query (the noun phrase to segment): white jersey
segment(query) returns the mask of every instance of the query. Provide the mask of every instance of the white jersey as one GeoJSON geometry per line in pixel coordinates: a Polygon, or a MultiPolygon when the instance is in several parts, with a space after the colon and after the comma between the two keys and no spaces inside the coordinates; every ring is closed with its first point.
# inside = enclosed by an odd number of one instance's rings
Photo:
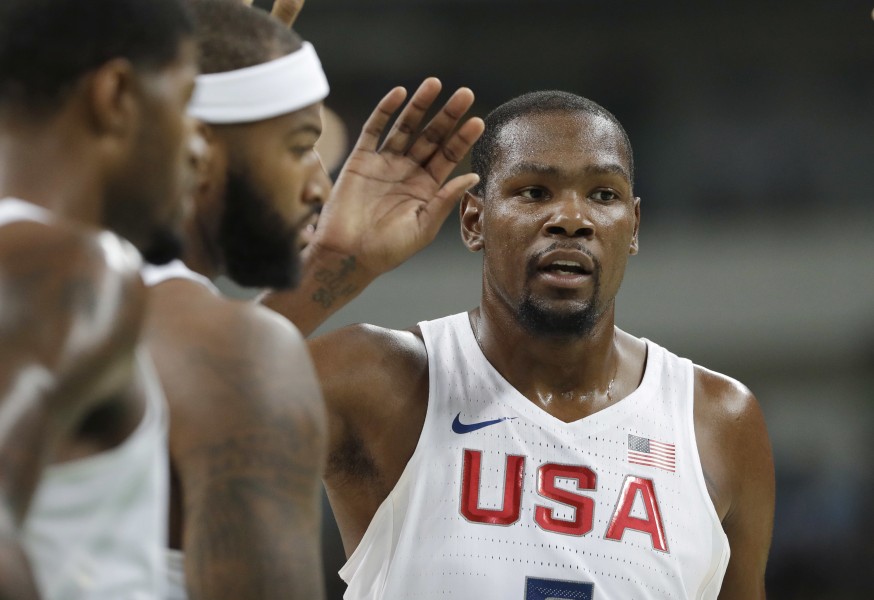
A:
{"type": "MultiPolygon", "coordinates": [[[[183,279],[195,282],[208,288],[216,294],[220,294],[219,290],[215,287],[209,279],[191,270],[181,260],[175,260],[165,265],[145,265],[140,272],[147,286],[155,286],[165,281],[173,279],[183,279]]],[[[177,549],[166,548],[166,568],[167,578],[165,588],[165,600],[187,600],[187,593],[184,569],[184,554],[177,549]]]]}
{"type": "Polygon", "coordinates": [[[141,270],[141,274],[144,281],[147,286],[154,286],[171,279],[183,279],[192,281],[200,284],[217,294],[221,293],[208,278],[191,270],[180,260],[174,260],[164,265],[157,265],[145,264],[141,270]]]}
{"type": "MultiPolygon", "coordinates": [[[[22,543],[36,578],[41,598],[48,600],[153,600],[162,597],[165,574],[161,551],[166,545],[168,490],[167,424],[163,393],[157,382],[150,359],[144,352],[139,352],[136,361],[145,386],[146,404],[143,419],[131,435],[118,446],[87,458],[48,466],[43,472],[22,527],[22,543]]],[[[5,199],[0,202],[0,226],[19,221],[51,222],[54,218],[50,212],[21,200],[5,199]]]]}
{"type": "Polygon", "coordinates": [[[693,364],[648,341],[646,369],[639,388],[622,400],[584,419],[568,424],[541,410],[510,385],[484,357],[472,332],[467,313],[420,324],[428,354],[429,398],[425,422],[417,447],[394,489],[380,506],[356,550],[339,574],[349,585],[346,600],[396,599],[537,600],[570,598],[588,600],[716,599],[728,561],[729,546],[704,483],[693,427],[693,364]]]}

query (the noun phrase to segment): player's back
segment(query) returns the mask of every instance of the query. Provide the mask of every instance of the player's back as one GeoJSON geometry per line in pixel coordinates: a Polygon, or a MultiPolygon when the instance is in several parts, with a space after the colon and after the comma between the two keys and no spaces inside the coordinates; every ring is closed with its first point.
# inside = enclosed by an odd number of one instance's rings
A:
{"type": "Polygon", "coordinates": [[[564,424],[523,397],[484,359],[465,314],[420,324],[428,354],[430,387],[427,414],[418,446],[394,489],[378,510],[362,540],[341,573],[349,584],[346,599],[397,598],[545,599],[549,598],[612,599],[715,598],[728,561],[728,544],[706,490],[695,441],[692,408],[693,365],[648,341],[646,369],[639,389],[617,403],[582,420],[564,424]]]}
{"type": "Polygon", "coordinates": [[[14,509],[12,516],[42,598],[101,599],[160,598],[166,510],[166,427],[163,397],[146,354],[137,349],[146,293],[138,276],[139,256],[132,247],[112,234],[65,221],[33,204],[9,198],[0,201],[0,421],[8,426],[0,431],[0,449],[5,469],[0,475],[0,492],[14,509]]]}

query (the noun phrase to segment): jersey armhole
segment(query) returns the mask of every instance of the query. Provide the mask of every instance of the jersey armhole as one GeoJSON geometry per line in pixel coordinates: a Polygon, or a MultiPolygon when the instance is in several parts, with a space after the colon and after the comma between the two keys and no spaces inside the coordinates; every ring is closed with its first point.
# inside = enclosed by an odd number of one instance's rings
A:
{"type": "Polygon", "coordinates": [[[715,529],[718,533],[726,551],[722,553],[719,563],[713,566],[710,572],[702,581],[696,598],[707,597],[702,594],[712,589],[717,576],[719,581],[715,589],[719,590],[730,556],[731,549],[707,487],[699,453],[694,419],[695,395],[695,367],[691,361],[685,360],[688,376],[686,377],[687,385],[686,397],[690,399],[689,405],[684,415],[685,422],[691,443],[691,456],[696,480],[695,485],[707,509],[705,509],[715,525],[715,529]]]}
{"type": "Polygon", "coordinates": [[[350,596],[355,600],[366,598],[381,598],[393,566],[394,552],[401,532],[395,527],[395,498],[405,487],[427,444],[426,439],[429,433],[434,410],[432,401],[436,387],[435,378],[435,357],[429,342],[429,336],[432,332],[431,324],[423,321],[420,325],[427,356],[429,380],[425,419],[414,451],[395,485],[378,508],[359,543],[338,573],[351,589],[356,575],[365,575],[362,571],[367,563],[367,555],[381,542],[387,546],[383,549],[387,557],[379,564],[378,574],[373,572],[374,580],[369,582],[354,582],[375,595],[360,595],[350,596]],[[381,528],[388,528],[387,535],[381,528]]]}

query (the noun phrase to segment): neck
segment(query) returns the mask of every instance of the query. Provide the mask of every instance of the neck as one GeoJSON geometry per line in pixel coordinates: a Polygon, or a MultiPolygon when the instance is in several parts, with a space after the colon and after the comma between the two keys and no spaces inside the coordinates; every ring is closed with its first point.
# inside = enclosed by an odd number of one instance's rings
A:
{"type": "Polygon", "coordinates": [[[489,302],[484,298],[480,308],[471,313],[471,323],[484,355],[511,385],[532,401],[560,418],[574,420],[606,407],[617,399],[612,391],[619,363],[613,304],[609,305],[590,331],[582,335],[565,337],[543,336],[529,331],[522,326],[512,310],[498,302],[489,302]]]}
{"type": "Polygon", "coordinates": [[[95,171],[95,162],[80,138],[70,131],[60,119],[36,126],[23,125],[5,118],[0,126],[0,197],[16,197],[41,206],[63,217],[98,227],[102,227],[102,214],[103,192],[98,175],[95,171]]]}

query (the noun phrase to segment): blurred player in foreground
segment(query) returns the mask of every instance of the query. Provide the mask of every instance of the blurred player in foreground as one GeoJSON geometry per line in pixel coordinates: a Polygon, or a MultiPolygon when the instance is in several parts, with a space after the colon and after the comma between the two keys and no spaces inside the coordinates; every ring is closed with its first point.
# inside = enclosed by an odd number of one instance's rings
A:
{"type": "MultiPolygon", "coordinates": [[[[542,600],[548,598],[680,598],[750,600],[764,598],[764,575],[773,521],[774,485],[773,464],[762,414],[753,395],[737,381],[697,366],[650,341],[635,337],[615,327],[615,301],[629,256],[637,253],[641,200],[633,195],[633,149],[615,116],[589,100],[564,92],[541,92],[514,99],[489,114],[484,136],[473,148],[473,169],[482,180],[461,202],[461,234],[469,250],[483,252],[483,286],[480,307],[399,332],[361,324],[313,339],[311,347],[328,411],[329,451],[326,487],[350,559],[340,573],[349,584],[346,599],[460,598],[542,600]]],[[[407,256],[397,242],[408,234],[404,226],[363,214],[354,226],[333,237],[320,223],[316,238],[362,268],[346,274],[332,308],[344,304],[378,274],[407,256]]],[[[300,318],[319,297],[276,292],[266,302],[309,332],[318,324],[300,318]]]]}
{"type": "MultiPolygon", "coordinates": [[[[307,348],[299,333],[285,320],[260,305],[222,298],[208,280],[223,273],[244,286],[283,288],[295,285],[299,272],[312,274],[334,258],[309,244],[301,267],[300,248],[308,239],[300,232],[316,220],[316,209],[326,200],[332,187],[313,148],[321,131],[320,106],[329,89],[314,49],[280,23],[234,0],[201,0],[193,3],[202,71],[189,112],[200,120],[205,146],[197,156],[199,177],[193,218],[189,221],[185,261],[147,270],[145,278],[152,287],[148,340],[168,397],[171,415],[170,446],[172,472],[170,598],[317,598],[323,596],[320,545],[321,478],[324,470],[326,442],[324,408],[307,348]]],[[[325,222],[334,229],[347,227],[345,214],[354,219],[364,198],[387,197],[393,204],[410,195],[409,179],[418,177],[416,204],[436,215],[417,243],[429,242],[461,193],[478,180],[468,175],[443,184],[456,162],[409,157],[403,173],[386,170],[382,153],[369,147],[405,98],[397,88],[380,103],[362,140],[369,156],[344,172],[329,204],[338,206],[338,217],[325,222]]],[[[461,129],[466,141],[451,131],[473,101],[466,89],[450,99],[437,118],[445,127],[430,130],[415,143],[451,148],[457,157],[464,155],[483,127],[479,119],[461,129]]],[[[429,108],[440,86],[432,80],[411,102],[429,108]]],[[[315,303],[316,319],[326,309],[315,303]]]]}
{"type": "Polygon", "coordinates": [[[178,255],[184,156],[189,127],[184,114],[197,72],[190,17],[178,0],[4,0],[0,6],[0,198],[0,378],[0,597],[14,599],[112,600],[161,597],[164,575],[162,549],[166,543],[167,493],[166,409],[152,366],[137,342],[145,316],[145,290],[139,277],[140,255],[124,236],[148,259],[159,263],[178,255]]]}

